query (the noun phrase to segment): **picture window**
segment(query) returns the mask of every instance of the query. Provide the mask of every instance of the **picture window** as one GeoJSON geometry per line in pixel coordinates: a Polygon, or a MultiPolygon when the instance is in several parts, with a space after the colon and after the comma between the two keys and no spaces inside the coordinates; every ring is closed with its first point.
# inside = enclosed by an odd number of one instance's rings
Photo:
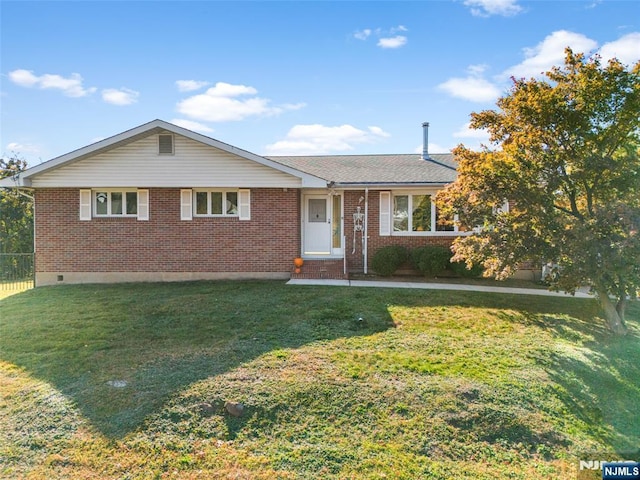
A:
{"type": "Polygon", "coordinates": [[[401,235],[418,235],[448,231],[453,232],[457,231],[457,226],[453,219],[445,218],[437,209],[431,194],[425,193],[415,193],[413,194],[397,194],[393,195],[392,204],[392,230],[394,234],[401,235]]]}

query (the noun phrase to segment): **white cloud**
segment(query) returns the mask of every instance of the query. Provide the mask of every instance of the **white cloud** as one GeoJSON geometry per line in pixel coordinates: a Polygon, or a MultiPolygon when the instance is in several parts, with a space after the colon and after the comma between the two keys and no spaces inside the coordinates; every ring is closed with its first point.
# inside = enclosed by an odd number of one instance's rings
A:
{"type": "Polygon", "coordinates": [[[467,138],[479,140],[488,142],[490,137],[489,132],[485,129],[471,129],[470,123],[466,123],[457,131],[452,134],[453,137],[458,138],[467,138]]]}
{"type": "Polygon", "coordinates": [[[398,48],[404,46],[407,42],[407,36],[398,35],[398,36],[386,38],[380,38],[376,46],[383,48],[398,48]]]}
{"type": "Polygon", "coordinates": [[[107,103],[120,106],[124,106],[132,104],[138,102],[139,92],[126,88],[121,88],[119,89],[106,89],[102,90],[102,99],[107,103]]]}
{"type": "Polygon", "coordinates": [[[554,32],[547,36],[544,40],[534,47],[524,49],[525,60],[519,64],[509,68],[503,74],[508,77],[513,76],[517,78],[525,78],[541,76],[544,72],[548,71],[554,66],[560,66],[564,64],[565,50],[568,46],[572,49],[574,53],[588,53],[597,47],[597,42],[581,34],[564,30],[554,32]]]}
{"type": "Polygon", "coordinates": [[[268,104],[268,100],[256,97],[245,100],[240,100],[204,94],[188,98],[182,101],[178,105],[178,111],[183,114],[196,119],[213,122],[234,121],[238,121],[251,116],[268,114],[269,109],[268,104]]]}
{"type": "Polygon", "coordinates": [[[9,79],[16,84],[20,86],[26,87],[30,87],[34,86],[39,82],[39,78],[30,71],[22,69],[18,69],[9,73],[9,79]]]}
{"type": "Polygon", "coordinates": [[[236,85],[230,84],[223,82],[218,82],[215,86],[207,90],[207,94],[211,96],[222,97],[232,97],[246,95],[253,95],[257,94],[257,90],[253,87],[242,85],[236,85]]]}
{"type": "Polygon", "coordinates": [[[615,41],[604,44],[600,49],[599,53],[604,61],[608,61],[610,59],[615,57],[622,63],[626,65],[631,65],[640,60],[640,32],[634,32],[626,35],[615,41]]]}
{"type": "Polygon", "coordinates": [[[171,123],[190,130],[203,133],[211,133],[215,131],[213,129],[201,123],[185,119],[172,119],[171,123]]]}
{"type": "Polygon", "coordinates": [[[310,125],[297,125],[290,129],[285,139],[266,146],[267,154],[276,155],[314,155],[353,150],[355,145],[360,144],[374,143],[383,138],[389,137],[388,133],[383,131],[380,127],[371,126],[364,130],[346,124],[334,127],[317,124],[310,125]]]}
{"type": "Polygon", "coordinates": [[[209,85],[211,83],[206,81],[186,80],[179,80],[175,82],[177,87],[179,91],[184,92],[190,91],[194,91],[209,85]]]}
{"type": "Polygon", "coordinates": [[[25,144],[17,142],[12,142],[6,145],[6,150],[8,151],[17,153],[22,154],[39,154],[41,151],[40,147],[30,144],[25,144]]]}
{"type": "Polygon", "coordinates": [[[83,78],[77,73],[73,73],[67,78],[61,76],[56,74],[45,74],[38,76],[31,71],[23,69],[18,69],[9,73],[9,79],[14,83],[23,87],[37,87],[41,89],[54,89],[59,90],[65,95],[71,97],[81,97],[89,95],[96,91],[96,87],[86,88],[83,87],[83,78]]]}
{"type": "Polygon", "coordinates": [[[192,96],[181,101],[177,105],[178,112],[193,119],[212,122],[237,121],[253,116],[270,116],[277,115],[289,110],[295,110],[305,107],[305,103],[285,104],[274,106],[270,105],[270,100],[256,96],[257,90],[253,87],[241,85],[234,85],[218,81],[215,86],[208,89],[205,93],[192,96]],[[251,98],[234,98],[249,96],[251,98]]]}
{"type": "Polygon", "coordinates": [[[438,88],[446,92],[451,96],[475,102],[485,102],[494,101],[501,93],[500,88],[495,84],[481,77],[487,68],[487,65],[472,65],[468,67],[469,76],[462,78],[452,78],[437,86],[438,88]]]}
{"type": "Polygon", "coordinates": [[[360,31],[356,31],[353,35],[356,39],[362,40],[366,40],[372,33],[372,29],[364,29],[360,31]]]}
{"type": "Polygon", "coordinates": [[[451,137],[459,139],[456,143],[463,143],[466,148],[473,150],[480,150],[485,146],[491,144],[489,132],[485,129],[473,129],[470,127],[470,123],[466,123],[453,133],[451,137]]]}
{"type": "Polygon", "coordinates": [[[477,16],[486,17],[494,15],[509,16],[517,15],[523,11],[523,8],[517,4],[517,0],[465,0],[463,5],[470,7],[472,15],[477,16]]]}
{"type": "MultiPolygon", "coordinates": [[[[435,143],[429,142],[428,147],[429,154],[434,154],[449,153],[451,150],[451,148],[447,148],[435,143]]],[[[421,144],[414,149],[414,153],[422,155],[423,151],[423,145],[421,144]]]]}
{"type": "Polygon", "coordinates": [[[371,133],[380,137],[384,137],[385,138],[390,137],[390,134],[384,131],[379,127],[375,126],[369,126],[368,128],[371,133]]]}
{"type": "Polygon", "coordinates": [[[468,65],[467,70],[471,75],[475,76],[479,76],[483,74],[488,68],[488,65],[484,64],[477,64],[473,65],[468,65]]]}
{"type": "Polygon", "coordinates": [[[407,27],[406,27],[402,25],[398,25],[397,27],[392,27],[389,32],[391,33],[389,34],[394,34],[400,32],[404,32],[408,31],[407,27]]]}
{"type": "Polygon", "coordinates": [[[353,34],[354,38],[364,41],[368,40],[372,35],[378,39],[377,46],[381,48],[389,48],[393,49],[401,47],[407,44],[408,40],[405,35],[396,35],[401,32],[407,32],[408,28],[403,25],[399,25],[385,30],[380,28],[375,29],[367,28],[357,31],[353,34]]]}
{"type": "Polygon", "coordinates": [[[302,108],[306,107],[306,103],[302,102],[301,102],[293,104],[289,103],[283,104],[280,106],[275,108],[279,108],[283,111],[287,110],[298,110],[302,108]]]}

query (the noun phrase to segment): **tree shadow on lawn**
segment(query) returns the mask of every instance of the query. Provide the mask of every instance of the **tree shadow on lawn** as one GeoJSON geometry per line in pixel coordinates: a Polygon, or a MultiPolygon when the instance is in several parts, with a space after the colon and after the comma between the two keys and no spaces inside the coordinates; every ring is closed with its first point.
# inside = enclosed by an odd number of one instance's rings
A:
{"type": "Polygon", "coordinates": [[[556,352],[550,356],[546,369],[556,388],[554,393],[574,416],[582,422],[582,430],[590,436],[611,447],[621,454],[640,453],[640,417],[637,412],[640,401],[640,348],[629,348],[630,341],[637,344],[640,338],[631,339],[627,338],[613,344],[604,345],[600,347],[593,345],[577,351],[556,352]]]}
{"type": "Polygon", "coordinates": [[[550,348],[543,348],[538,352],[537,363],[543,366],[554,384],[554,395],[560,399],[570,413],[581,422],[581,430],[592,438],[612,447],[620,454],[640,456],[640,416],[637,409],[640,404],[640,302],[636,301],[630,305],[627,317],[628,335],[621,337],[613,335],[608,329],[597,304],[587,305],[574,314],[548,312],[544,313],[520,312],[516,314],[501,313],[501,317],[515,322],[538,327],[550,333],[559,341],[550,348]]]}
{"type": "Polygon", "coordinates": [[[116,440],[138,427],[148,415],[162,406],[168,398],[195,382],[227,372],[266,353],[282,349],[293,349],[315,342],[323,342],[343,337],[366,336],[394,327],[384,298],[358,303],[348,289],[323,288],[297,289],[278,282],[196,282],[176,284],[94,285],[45,287],[3,300],[0,326],[3,332],[0,358],[23,368],[31,375],[51,384],[74,402],[84,416],[105,436],[116,440]]]}
{"type": "MultiPolygon", "coordinates": [[[[448,297],[439,299],[440,305],[496,309],[496,318],[510,323],[536,328],[547,335],[541,335],[539,348],[530,349],[527,354],[547,372],[552,383],[550,393],[563,404],[574,425],[578,424],[582,434],[614,449],[619,453],[640,455],[640,416],[637,409],[640,404],[640,301],[631,302],[627,314],[628,336],[618,338],[608,330],[599,305],[595,299],[562,298],[522,295],[486,294],[475,292],[450,292],[448,297]]],[[[518,425],[506,425],[496,425],[498,436],[522,439],[530,436],[518,425]]],[[[532,330],[528,335],[533,339],[538,337],[532,330]]]]}

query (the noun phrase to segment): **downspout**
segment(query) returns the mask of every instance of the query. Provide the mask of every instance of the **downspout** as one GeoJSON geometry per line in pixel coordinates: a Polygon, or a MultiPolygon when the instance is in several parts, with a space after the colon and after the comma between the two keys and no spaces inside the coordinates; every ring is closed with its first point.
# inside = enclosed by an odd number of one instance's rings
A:
{"type": "Polygon", "coordinates": [[[365,188],[365,214],[364,218],[363,241],[363,249],[364,271],[365,276],[368,272],[368,264],[367,266],[368,260],[368,192],[369,192],[368,188],[365,188]]]}
{"type": "Polygon", "coordinates": [[[35,198],[32,196],[23,192],[18,188],[20,187],[16,187],[16,191],[18,194],[23,196],[33,201],[35,201],[35,198]]]}
{"type": "Polygon", "coordinates": [[[344,246],[343,253],[343,274],[346,279],[347,273],[347,256],[346,245],[347,247],[346,240],[346,235],[342,235],[342,245],[344,246]]]}

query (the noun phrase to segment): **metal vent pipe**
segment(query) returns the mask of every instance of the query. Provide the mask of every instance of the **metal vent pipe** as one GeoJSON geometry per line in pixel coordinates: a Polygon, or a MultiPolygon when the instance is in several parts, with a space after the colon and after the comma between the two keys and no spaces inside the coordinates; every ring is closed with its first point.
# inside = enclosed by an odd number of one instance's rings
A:
{"type": "Polygon", "coordinates": [[[422,123],[423,131],[423,147],[422,158],[425,160],[430,160],[430,158],[428,150],[428,134],[429,124],[428,122],[424,122],[422,123]]]}

